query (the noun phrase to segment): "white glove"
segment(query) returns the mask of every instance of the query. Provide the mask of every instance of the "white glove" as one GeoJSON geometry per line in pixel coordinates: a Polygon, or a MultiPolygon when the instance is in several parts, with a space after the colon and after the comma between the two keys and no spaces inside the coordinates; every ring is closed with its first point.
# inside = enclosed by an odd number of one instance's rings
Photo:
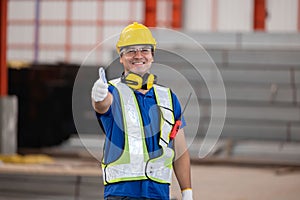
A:
{"type": "Polygon", "coordinates": [[[108,84],[106,82],[105,75],[105,73],[103,69],[101,67],[99,70],[99,74],[100,78],[94,83],[91,94],[92,98],[95,102],[103,101],[106,97],[108,93],[108,84]],[[104,78],[105,80],[103,80],[104,78]]]}
{"type": "Polygon", "coordinates": [[[186,189],[182,191],[182,200],[193,200],[193,196],[192,189],[186,189]]]}

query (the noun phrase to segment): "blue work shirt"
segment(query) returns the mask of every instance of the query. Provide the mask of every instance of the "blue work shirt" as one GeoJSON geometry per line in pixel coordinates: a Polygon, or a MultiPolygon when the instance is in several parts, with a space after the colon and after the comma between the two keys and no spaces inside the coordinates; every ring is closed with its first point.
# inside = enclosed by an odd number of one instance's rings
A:
{"type": "MultiPolygon", "coordinates": [[[[113,102],[108,111],[103,114],[96,113],[98,120],[106,135],[105,141],[103,162],[106,164],[116,161],[120,156],[124,148],[124,134],[123,127],[122,112],[118,90],[114,86],[110,85],[108,89],[113,96],[113,102]]],[[[154,158],[161,155],[161,149],[159,145],[160,131],[159,123],[160,117],[160,113],[159,109],[166,109],[164,108],[158,108],[153,88],[151,88],[145,95],[138,91],[134,91],[140,110],[143,122],[146,143],[150,158],[154,158]]],[[[125,181],[106,185],[104,189],[104,197],[113,196],[125,196],[138,198],[169,199],[169,184],[160,183],[147,179],[148,180],[132,181],[125,181]]],[[[176,96],[172,91],[172,97],[175,121],[181,118],[181,106],[176,96]]],[[[182,124],[181,128],[185,126],[185,122],[182,117],[182,124]]],[[[173,145],[171,141],[169,145],[173,145]]]]}

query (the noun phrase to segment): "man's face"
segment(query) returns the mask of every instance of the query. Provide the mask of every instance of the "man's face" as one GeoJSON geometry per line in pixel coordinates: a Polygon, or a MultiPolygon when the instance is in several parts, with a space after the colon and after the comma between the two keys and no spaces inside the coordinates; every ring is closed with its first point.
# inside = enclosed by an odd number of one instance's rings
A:
{"type": "Polygon", "coordinates": [[[133,72],[142,76],[149,71],[151,67],[151,63],[153,62],[153,57],[152,53],[151,46],[147,45],[136,45],[134,46],[125,47],[125,48],[121,50],[120,63],[123,64],[125,74],[129,72],[129,71],[133,72]]]}

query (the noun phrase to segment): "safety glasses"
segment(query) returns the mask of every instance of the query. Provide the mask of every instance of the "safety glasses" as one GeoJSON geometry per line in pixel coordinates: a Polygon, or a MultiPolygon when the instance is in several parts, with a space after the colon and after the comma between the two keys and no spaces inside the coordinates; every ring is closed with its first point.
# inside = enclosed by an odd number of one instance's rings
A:
{"type": "Polygon", "coordinates": [[[121,51],[120,54],[121,56],[124,55],[127,57],[133,57],[137,55],[137,52],[140,52],[143,56],[147,56],[151,54],[152,50],[152,48],[150,47],[143,47],[141,48],[128,48],[121,51]]]}

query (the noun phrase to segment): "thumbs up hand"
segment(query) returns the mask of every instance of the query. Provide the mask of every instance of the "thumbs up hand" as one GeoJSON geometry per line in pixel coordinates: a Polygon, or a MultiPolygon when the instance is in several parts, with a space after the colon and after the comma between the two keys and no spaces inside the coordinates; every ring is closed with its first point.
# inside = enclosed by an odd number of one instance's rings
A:
{"type": "Polygon", "coordinates": [[[99,71],[99,79],[94,83],[91,94],[92,98],[95,102],[99,102],[104,100],[106,97],[108,93],[108,86],[105,75],[105,72],[103,68],[100,68],[99,71]]]}

